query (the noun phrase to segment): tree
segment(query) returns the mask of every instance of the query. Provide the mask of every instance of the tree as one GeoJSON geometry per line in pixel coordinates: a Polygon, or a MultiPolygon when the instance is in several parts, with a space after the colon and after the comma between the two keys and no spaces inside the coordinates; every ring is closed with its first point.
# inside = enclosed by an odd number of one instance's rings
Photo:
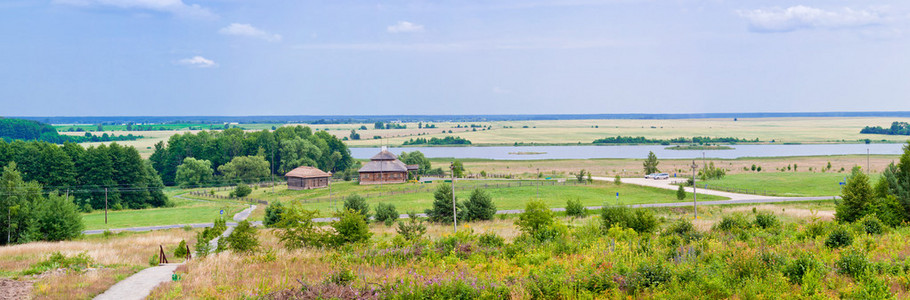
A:
{"type": "Polygon", "coordinates": [[[252,227],[248,220],[244,220],[239,223],[230,234],[225,238],[225,242],[227,242],[228,246],[231,250],[236,252],[247,253],[255,251],[259,247],[259,242],[256,236],[256,228],[252,227]]]}
{"type": "Polygon", "coordinates": [[[681,184],[678,188],[676,193],[677,199],[681,201],[685,199],[687,195],[686,196],[686,191],[685,191],[683,186],[681,184]]]}
{"type": "Polygon", "coordinates": [[[219,167],[218,166],[218,171],[224,175],[227,179],[240,181],[249,183],[259,181],[269,176],[269,163],[263,158],[259,156],[239,156],[234,158],[229,162],[219,167]]]}
{"type": "Polygon", "coordinates": [[[835,217],[838,221],[845,222],[852,222],[871,212],[873,207],[873,190],[870,184],[868,176],[862,172],[861,168],[857,166],[852,169],[851,175],[847,180],[846,184],[842,189],[842,201],[836,207],[835,217]]]}
{"type": "Polygon", "coordinates": [[[0,245],[23,243],[39,240],[60,241],[80,236],[84,225],[75,205],[70,200],[55,193],[50,194],[47,198],[43,197],[42,187],[36,182],[24,182],[15,162],[10,162],[0,175],[0,245]]]}
{"type": "Polygon", "coordinates": [[[187,187],[189,186],[194,187],[202,185],[212,181],[214,171],[212,168],[212,163],[207,160],[198,160],[191,157],[186,157],[181,165],[177,167],[176,174],[176,183],[182,187],[187,187]]]}
{"type": "Polygon", "coordinates": [[[469,221],[484,220],[490,220],[496,215],[496,207],[492,200],[491,196],[488,193],[481,189],[475,189],[471,194],[469,200],[464,205],[466,212],[465,220],[469,221]]]}
{"type": "Polygon", "coordinates": [[[383,222],[386,226],[390,226],[400,217],[394,205],[387,203],[378,203],[375,209],[375,221],[383,222]]]}
{"type": "Polygon", "coordinates": [[[369,204],[366,203],[366,199],[359,195],[355,194],[351,194],[345,198],[343,206],[344,211],[352,210],[363,216],[365,221],[369,220],[370,216],[369,211],[369,204]]]}
{"type": "Polygon", "coordinates": [[[453,164],[453,168],[452,170],[454,174],[455,177],[460,178],[464,177],[464,172],[465,170],[462,162],[458,160],[455,160],[453,164]]]}
{"type": "MultiPolygon", "coordinates": [[[[430,222],[441,223],[453,223],[453,200],[451,187],[446,184],[439,184],[434,194],[434,200],[432,208],[425,211],[430,222]]],[[[465,219],[464,210],[465,210],[463,204],[458,202],[456,197],[455,199],[455,209],[459,221],[463,221],[465,219]]]]}
{"type": "Polygon", "coordinates": [[[406,164],[411,165],[418,165],[418,174],[425,175],[432,168],[430,160],[425,157],[424,154],[419,151],[415,151],[410,153],[402,152],[399,156],[399,160],[406,164]]]}
{"type": "Polygon", "coordinates": [[[521,230],[523,232],[527,234],[535,234],[543,229],[553,225],[554,221],[554,214],[544,202],[539,200],[532,200],[527,203],[524,212],[519,215],[519,219],[514,222],[521,230]]]}
{"type": "Polygon", "coordinates": [[[280,202],[276,201],[271,203],[266,207],[264,220],[263,221],[263,225],[267,227],[272,227],[280,223],[282,219],[285,210],[284,205],[280,202]]]}
{"type": "Polygon", "coordinates": [[[659,173],[658,165],[659,163],[658,159],[654,153],[652,152],[654,151],[649,151],[649,153],[647,159],[643,162],[644,172],[646,174],[659,173]]]}
{"type": "Polygon", "coordinates": [[[344,212],[336,213],[337,221],[333,221],[331,226],[335,229],[336,234],[331,239],[335,246],[341,246],[350,243],[359,243],[369,241],[372,235],[366,222],[365,216],[354,210],[345,210],[344,212]]]}
{"type": "Polygon", "coordinates": [[[252,193],[252,189],[247,185],[242,183],[236,186],[234,190],[230,194],[231,197],[241,198],[249,195],[252,193]]]}
{"type": "Polygon", "coordinates": [[[585,178],[586,170],[582,169],[576,175],[577,182],[582,183],[580,182],[584,182],[585,178]]]}

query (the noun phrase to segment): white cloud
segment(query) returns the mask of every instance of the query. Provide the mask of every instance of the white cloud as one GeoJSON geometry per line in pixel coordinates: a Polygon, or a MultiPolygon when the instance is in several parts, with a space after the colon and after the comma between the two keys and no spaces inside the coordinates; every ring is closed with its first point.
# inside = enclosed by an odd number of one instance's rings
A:
{"type": "Polygon", "coordinates": [[[53,3],[68,5],[86,7],[103,6],[125,9],[145,10],[169,13],[180,16],[187,17],[214,17],[215,15],[207,9],[196,4],[187,4],[180,0],[53,0],[53,3]]]}
{"type": "Polygon", "coordinates": [[[424,26],[405,21],[399,21],[397,24],[388,26],[386,30],[390,33],[415,33],[424,31],[424,26]]]}
{"type": "Polygon", "coordinates": [[[249,24],[232,23],[232,24],[219,30],[219,33],[226,35],[232,35],[248,37],[257,38],[272,42],[282,41],[282,36],[277,34],[272,34],[262,30],[256,28],[249,24]]]}
{"type": "Polygon", "coordinates": [[[832,29],[858,27],[881,24],[885,19],[880,12],[872,10],[855,10],[847,7],[837,11],[821,9],[799,5],[783,9],[779,8],[736,11],[739,15],[749,21],[750,30],[758,32],[787,32],[802,29],[823,28],[832,29]]]}
{"type": "Polygon", "coordinates": [[[215,67],[218,65],[214,61],[205,58],[201,56],[193,56],[195,57],[179,60],[178,64],[194,67],[203,68],[215,67]]]}

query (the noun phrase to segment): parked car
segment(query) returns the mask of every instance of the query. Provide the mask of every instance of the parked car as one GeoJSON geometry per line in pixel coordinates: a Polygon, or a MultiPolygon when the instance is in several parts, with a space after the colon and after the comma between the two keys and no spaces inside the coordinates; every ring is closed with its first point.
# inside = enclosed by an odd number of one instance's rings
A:
{"type": "Polygon", "coordinates": [[[669,174],[667,173],[660,173],[653,176],[651,177],[656,180],[663,179],[669,179],[669,174]]]}
{"type": "Polygon", "coordinates": [[[659,174],[657,173],[650,173],[652,174],[647,174],[643,177],[646,179],[650,179],[655,178],[653,177],[659,174]]]}

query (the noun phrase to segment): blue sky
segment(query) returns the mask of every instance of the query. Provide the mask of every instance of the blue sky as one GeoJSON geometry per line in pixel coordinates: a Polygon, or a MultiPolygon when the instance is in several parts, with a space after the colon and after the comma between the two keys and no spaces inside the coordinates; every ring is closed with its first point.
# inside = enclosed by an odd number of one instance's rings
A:
{"type": "Polygon", "coordinates": [[[0,116],[159,115],[494,114],[863,111],[910,111],[910,3],[899,1],[652,0],[562,1],[390,1],[154,0],[3,0],[0,4],[0,116]]]}

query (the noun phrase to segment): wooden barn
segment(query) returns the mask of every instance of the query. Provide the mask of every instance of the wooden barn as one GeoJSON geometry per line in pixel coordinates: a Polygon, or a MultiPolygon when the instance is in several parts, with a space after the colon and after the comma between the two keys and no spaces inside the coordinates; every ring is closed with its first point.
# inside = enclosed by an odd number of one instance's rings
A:
{"type": "Polygon", "coordinates": [[[327,187],[329,183],[330,174],[316,168],[307,166],[302,166],[297,168],[296,168],[285,174],[286,180],[287,178],[288,189],[295,190],[301,190],[327,187]]]}
{"type": "Polygon", "coordinates": [[[371,158],[371,161],[366,163],[359,171],[359,181],[361,185],[368,184],[393,183],[405,183],[408,179],[408,173],[418,170],[417,165],[406,165],[397,158],[397,156],[390,152],[384,147],[380,152],[371,158]]]}

